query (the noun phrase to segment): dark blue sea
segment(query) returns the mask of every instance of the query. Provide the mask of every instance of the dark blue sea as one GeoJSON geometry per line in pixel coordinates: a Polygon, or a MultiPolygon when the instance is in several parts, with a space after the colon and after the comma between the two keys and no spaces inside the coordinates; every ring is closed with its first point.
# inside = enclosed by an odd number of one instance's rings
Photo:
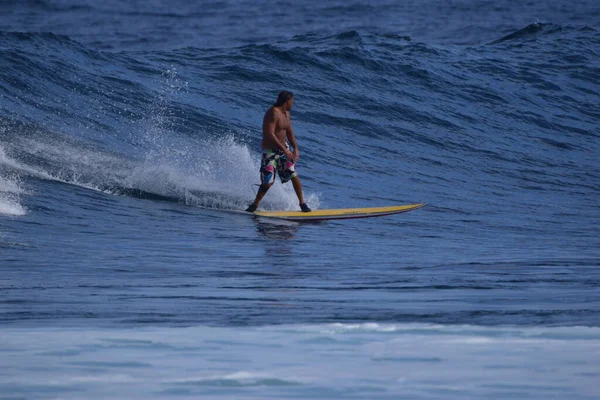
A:
{"type": "MultiPolygon", "coordinates": [[[[600,376],[600,2],[593,0],[536,2],[503,0],[314,1],[158,1],[27,0],[0,2],[0,399],[597,399],[600,376]],[[428,203],[423,209],[389,217],[304,224],[255,217],[241,212],[254,198],[259,175],[262,117],[282,89],[296,94],[292,120],[300,151],[297,167],[309,206],[316,209],[428,203]]],[[[266,210],[295,210],[299,207],[291,185],[277,182],[260,205],[266,210]]]]}

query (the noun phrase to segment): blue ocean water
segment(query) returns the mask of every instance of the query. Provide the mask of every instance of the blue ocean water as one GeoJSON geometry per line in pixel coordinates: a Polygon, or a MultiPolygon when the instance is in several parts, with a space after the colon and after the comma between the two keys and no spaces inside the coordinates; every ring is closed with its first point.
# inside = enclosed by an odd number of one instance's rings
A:
{"type": "MultiPolygon", "coordinates": [[[[0,371],[0,398],[364,398],[595,398],[600,368],[600,207],[600,5],[594,1],[515,2],[506,0],[331,2],[220,1],[211,3],[38,0],[0,4],[0,371]],[[296,93],[292,118],[300,149],[299,170],[308,204],[314,208],[365,207],[427,202],[427,207],[405,214],[373,219],[301,224],[256,218],[239,212],[254,198],[258,177],[262,115],[283,89],[296,93]]],[[[290,185],[276,184],[260,205],[266,209],[297,209],[297,200],[290,185]]]]}

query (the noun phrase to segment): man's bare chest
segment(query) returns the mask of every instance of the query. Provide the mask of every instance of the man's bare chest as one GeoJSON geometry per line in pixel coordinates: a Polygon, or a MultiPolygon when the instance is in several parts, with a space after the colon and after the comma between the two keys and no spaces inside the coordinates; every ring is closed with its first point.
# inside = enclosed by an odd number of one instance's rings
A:
{"type": "Polygon", "coordinates": [[[276,126],[278,130],[285,130],[289,129],[290,125],[290,119],[288,115],[280,115],[277,122],[276,126]]]}

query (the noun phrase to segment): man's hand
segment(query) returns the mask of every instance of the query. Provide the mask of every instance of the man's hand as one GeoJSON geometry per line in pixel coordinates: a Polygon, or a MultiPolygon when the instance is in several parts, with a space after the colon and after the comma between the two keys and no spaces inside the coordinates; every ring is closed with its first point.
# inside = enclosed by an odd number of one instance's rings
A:
{"type": "Polygon", "coordinates": [[[293,158],[295,163],[298,162],[299,158],[299,151],[296,149],[294,149],[293,158]]]}
{"type": "Polygon", "coordinates": [[[292,161],[294,160],[294,156],[288,149],[284,149],[284,153],[286,157],[288,160],[292,160],[292,161]]]}

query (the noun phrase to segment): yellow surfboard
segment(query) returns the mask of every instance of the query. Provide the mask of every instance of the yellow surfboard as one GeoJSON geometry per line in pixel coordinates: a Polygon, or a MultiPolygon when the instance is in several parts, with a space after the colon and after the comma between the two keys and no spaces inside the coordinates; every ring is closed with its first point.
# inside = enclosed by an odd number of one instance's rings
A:
{"type": "Polygon", "coordinates": [[[416,204],[395,206],[362,208],[329,209],[315,210],[307,213],[299,211],[255,211],[254,215],[265,217],[282,219],[294,221],[309,221],[328,220],[341,219],[364,218],[377,217],[401,213],[411,211],[423,207],[426,203],[420,203],[416,204]]]}

